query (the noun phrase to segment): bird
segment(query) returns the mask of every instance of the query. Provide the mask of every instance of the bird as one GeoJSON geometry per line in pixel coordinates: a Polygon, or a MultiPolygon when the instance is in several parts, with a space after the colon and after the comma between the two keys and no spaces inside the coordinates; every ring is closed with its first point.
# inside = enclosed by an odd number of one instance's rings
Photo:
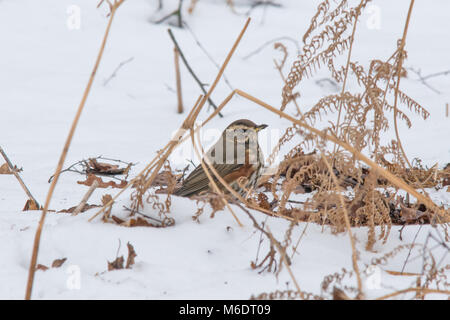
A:
{"type": "MultiPolygon", "coordinates": [[[[258,132],[266,128],[267,124],[256,125],[253,121],[246,119],[241,119],[233,122],[225,129],[217,142],[207,151],[202,160],[204,162],[206,157],[208,157],[209,162],[221,178],[230,185],[232,189],[242,196],[246,194],[248,190],[255,186],[258,179],[261,175],[263,170],[264,162],[263,154],[258,142],[258,132]],[[246,180],[239,180],[246,177],[246,180]]],[[[173,195],[184,197],[189,197],[203,194],[214,191],[201,163],[187,177],[179,188],[174,191],[173,195]]],[[[209,174],[213,177],[216,184],[224,193],[228,193],[224,186],[218,180],[209,168],[209,174]]]]}

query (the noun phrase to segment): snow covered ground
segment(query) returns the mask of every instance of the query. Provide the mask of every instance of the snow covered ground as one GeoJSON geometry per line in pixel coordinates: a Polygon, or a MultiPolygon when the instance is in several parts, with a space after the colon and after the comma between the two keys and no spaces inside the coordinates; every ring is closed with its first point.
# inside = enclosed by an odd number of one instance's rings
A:
{"type": "MultiPolygon", "coordinates": [[[[285,269],[277,278],[272,274],[259,274],[249,266],[255,257],[260,236],[246,215],[236,210],[245,226],[241,229],[227,211],[219,212],[213,220],[206,211],[198,224],[190,219],[196,210],[195,202],[185,199],[174,199],[171,214],[177,223],[171,228],[126,228],[98,221],[86,222],[96,209],[74,216],[52,213],[48,215],[43,233],[38,262],[48,266],[56,259],[68,257],[62,268],[37,271],[33,295],[36,299],[89,299],[112,298],[139,299],[248,299],[251,295],[295,287],[285,269]],[[132,243],[137,253],[136,264],[132,269],[107,272],[107,262],[115,259],[120,241],[120,255],[126,255],[126,242],[132,243]]],[[[21,175],[38,201],[43,202],[49,187],[47,180],[53,173],[71,122],[94,63],[107,21],[104,9],[95,9],[96,2],[91,0],[1,0],[0,5],[0,129],[1,145],[15,164],[24,169],[21,175]],[[78,8],[80,29],[76,25],[78,8]]],[[[156,25],[151,22],[175,9],[179,1],[165,0],[163,12],[155,13],[157,1],[127,0],[117,13],[102,62],[67,158],[66,165],[97,155],[138,163],[131,172],[132,176],[141,170],[177,129],[187,114],[176,114],[176,102],[172,45],[165,24],[156,25]],[[112,80],[104,84],[120,63],[131,58],[112,80]]],[[[301,39],[317,6],[315,1],[283,0],[281,8],[256,8],[252,13],[253,20],[225,74],[234,88],[242,89],[275,106],[279,106],[282,82],[272,61],[281,56],[270,45],[248,59],[243,58],[269,40],[280,36],[301,39]]],[[[0,299],[23,299],[33,240],[40,212],[34,211],[22,212],[26,197],[13,176],[0,174],[0,299]]],[[[421,84],[412,71],[401,83],[402,88],[429,110],[432,116],[425,121],[410,113],[413,129],[400,125],[400,133],[408,158],[420,157],[426,166],[450,163],[450,117],[445,117],[445,103],[450,102],[450,76],[431,77],[428,82],[438,93],[421,84]]],[[[429,1],[419,0],[415,4],[407,40],[408,59],[404,66],[421,70],[423,76],[450,69],[448,36],[450,22],[447,18],[450,2],[443,0],[429,1]]],[[[332,235],[329,228],[309,225],[291,267],[302,290],[321,294],[320,284],[324,276],[345,269],[351,270],[351,248],[347,234],[332,235]]],[[[361,19],[354,48],[354,59],[364,63],[370,58],[386,59],[393,51],[402,33],[409,2],[380,0],[361,19]]],[[[221,1],[201,0],[192,15],[184,14],[185,20],[215,61],[221,63],[245,22],[245,15],[236,15],[221,1]]],[[[214,142],[214,132],[221,132],[232,120],[249,118],[258,123],[268,123],[275,137],[290,124],[241,98],[234,98],[224,112],[225,118],[216,118],[206,126],[210,129],[205,144],[214,142]]],[[[171,27],[192,67],[203,81],[211,84],[218,70],[197,45],[189,31],[171,27]]],[[[403,242],[399,239],[397,227],[393,228],[386,244],[376,243],[374,252],[364,251],[367,228],[354,229],[362,265],[402,244],[413,242],[419,226],[409,226],[402,231],[403,242]]],[[[87,188],[76,183],[84,177],[66,172],[60,177],[50,208],[58,210],[77,205],[87,188]]],[[[392,276],[379,269],[379,283],[365,282],[367,297],[374,297],[410,286],[416,278],[392,276]]],[[[302,84],[300,106],[305,109],[334,88],[321,88],[315,84],[320,75],[302,84]]],[[[201,92],[186,70],[182,68],[183,97],[186,109],[191,107],[201,92]]],[[[270,217],[267,222],[272,232],[281,239],[289,223],[270,217]]],[[[382,268],[400,271],[407,252],[402,252],[382,268]]],[[[222,80],[212,97],[219,104],[231,91],[222,80]]],[[[431,195],[438,204],[449,205],[450,193],[442,190],[431,195]]],[[[172,160],[173,167],[182,168],[186,165],[186,154],[176,153],[172,160]]],[[[430,226],[423,226],[415,242],[423,243],[430,232],[437,234],[430,226]]],[[[422,259],[416,259],[406,266],[406,272],[420,272],[422,259]]],[[[129,194],[125,193],[112,209],[120,213],[122,205],[129,205],[129,194]]],[[[116,190],[96,190],[89,203],[99,203],[102,195],[116,190]]],[[[287,65],[294,59],[296,47],[286,40],[290,55],[287,65]]],[[[236,1],[238,12],[247,12],[246,1],[236,1]]],[[[301,223],[293,232],[296,240],[306,226],[301,223]]],[[[199,117],[204,120],[210,112],[205,109],[199,117]]],[[[441,257],[443,252],[437,249],[434,254],[441,257]]],[[[258,221],[267,218],[256,213],[258,221]]],[[[354,277],[346,284],[355,285],[354,277]]],[[[150,207],[147,214],[155,214],[150,207]]]]}

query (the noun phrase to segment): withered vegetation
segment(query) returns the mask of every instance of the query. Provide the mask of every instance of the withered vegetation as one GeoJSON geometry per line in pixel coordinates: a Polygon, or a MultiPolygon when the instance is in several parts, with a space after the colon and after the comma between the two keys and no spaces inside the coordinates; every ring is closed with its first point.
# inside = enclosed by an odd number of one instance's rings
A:
{"type": "MultiPolygon", "coordinates": [[[[449,209],[434,203],[428,197],[425,188],[441,189],[449,184],[450,166],[441,169],[436,165],[430,168],[424,167],[419,159],[409,160],[404,151],[398,129],[398,121],[403,121],[408,128],[412,128],[411,112],[426,120],[430,112],[400,87],[401,78],[408,75],[402,63],[407,57],[405,43],[413,2],[410,6],[402,37],[394,45],[393,53],[388,57],[375,57],[365,66],[351,58],[358,20],[370,0],[362,0],[353,8],[344,0],[334,4],[327,0],[320,3],[303,38],[303,48],[285,78],[283,70],[288,53],[283,43],[276,43],[275,48],[282,51],[284,56],[281,62],[274,61],[285,84],[282,90],[282,101],[278,113],[264,103],[237,89],[221,105],[215,114],[237,93],[282,116],[289,104],[294,104],[298,120],[288,127],[269,158],[269,165],[287,142],[298,141],[297,145],[287,153],[274,174],[264,176],[257,190],[250,190],[248,198],[243,199],[229,190],[233,197],[218,193],[195,197],[199,207],[193,218],[198,221],[206,203],[212,206],[212,215],[226,207],[220,199],[227,198],[227,203],[235,203],[251,217],[255,227],[270,242],[269,251],[260,261],[256,260],[251,264],[254,269],[279,273],[283,265],[289,269],[290,259],[284,259],[288,250],[298,244],[291,240],[292,231],[299,221],[328,225],[336,233],[349,231],[353,252],[353,271],[344,271],[324,279],[324,294],[330,289],[328,298],[364,298],[360,277],[369,266],[360,272],[358,265],[358,253],[349,227],[368,226],[367,250],[371,250],[377,241],[387,242],[392,225],[429,224],[441,227],[448,242],[449,209]],[[333,82],[340,86],[340,92],[323,97],[308,109],[301,110],[297,101],[301,95],[300,85],[304,79],[311,78],[321,69],[327,70],[333,82]],[[282,217],[292,221],[283,241],[277,241],[264,224],[260,225],[243,205],[250,209],[255,209],[268,215],[282,217]],[[357,277],[357,287],[337,287],[344,276],[357,277]],[[309,192],[310,196],[302,203],[292,200],[292,195],[309,192]],[[346,86],[352,76],[360,87],[352,92],[346,86]],[[382,137],[392,134],[390,130],[395,130],[395,139],[384,145],[382,137]],[[335,122],[323,123],[322,116],[336,114],[335,122]],[[410,195],[418,196],[418,189],[422,196],[410,202],[410,195]],[[307,129],[317,127],[320,122],[321,132],[307,129]],[[371,161],[364,159],[363,154],[368,155],[371,161]]],[[[170,194],[182,178],[168,169],[167,158],[163,158],[165,162],[163,172],[156,174],[153,167],[136,183],[132,198],[135,211],[144,206],[144,194],[153,192],[151,186],[157,185],[167,193],[164,204],[158,203],[155,195],[147,196],[147,201],[163,215],[170,212],[170,194]],[[159,184],[165,180],[165,187],[159,184]]],[[[255,298],[321,298],[296,289],[259,295],[255,298]]],[[[448,290],[448,282],[440,281],[443,287],[431,290],[429,281],[418,278],[418,285],[410,290],[416,292],[416,297],[423,297],[428,293],[448,290]]],[[[431,269],[419,276],[434,280],[437,274],[443,275],[448,266],[438,268],[431,263],[431,269]]],[[[195,146],[195,138],[191,133],[191,139],[195,146]]]]}
{"type": "MultiPolygon", "coordinates": [[[[411,287],[379,298],[385,299],[409,292],[415,293],[415,298],[420,299],[431,293],[450,294],[447,276],[450,267],[441,263],[433,254],[435,246],[448,250],[450,210],[441,204],[433,203],[424,188],[440,189],[450,185],[450,164],[441,170],[437,165],[430,168],[424,167],[419,159],[411,161],[406,157],[399,134],[398,120],[412,128],[411,113],[416,113],[425,120],[430,113],[409,94],[400,89],[401,78],[407,75],[403,62],[408,56],[405,48],[407,32],[414,0],[410,5],[402,37],[394,45],[393,53],[388,57],[375,57],[365,66],[351,58],[359,18],[370,0],[362,0],[352,8],[346,0],[335,2],[324,0],[318,6],[308,28],[302,38],[303,46],[286,77],[283,72],[288,56],[287,47],[278,42],[275,48],[285,54],[281,62],[274,61],[284,83],[279,109],[236,88],[201,125],[206,124],[217,116],[235,94],[239,95],[292,122],[283,135],[270,156],[268,166],[272,165],[275,157],[286,143],[294,141],[296,146],[284,154],[283,160],[273,174],[263,176],[257,189],[248,192],[245,198],[236,193],[218,174],[208,161],[200,162],[211,183],[214,193],[193,197],[199,208],[192,218],[198,222],[207,203],[213,208],[211,216],[226,207],[241,226],[233,208],[237,208],[249,217],[255,228],[270,245],[268,253],[257,256],[250,266],[260,272],[270,271],[279,274],[284,267],[292,278],[296,289],[258,294],[254,299],[364,299],[362,279],[371,267],[379,266],[402,251],[409,250],[406,265],[415,248],[422,248],[415,254],[422,258],[424,268],[420,274],[412,275],[396,270],[384,270],[394,276],[415,276],[415,283],[411,287]],[[294,241],[291,235],[300,222],[314,223],[329,226],[334,233],[347,232],[351,241],[353,270],[343,270],[326,277],[321,283],[321,296],[302,291],[290,267],[292,256],[301,240],[294,241]],[[442,238],[430,237],[438,243],[433,247],[416,243],[400,246],[362,269],[351,227],[367,226],[368,238],[365,248],[371,250],[377,241],[387,242],[392,225],[430,224],[442,231],[442,238]],[[322,97],[311,107],[302,109],[297,101],[302,96],[301,85],[305,79],[313,77],[321,69],[327,70],[333,82],[339,86],[341,92],[322,97]],[[276,239],[266,224],[258,222],[255,211],[268,216],[289,220],[290,224],[282,240],[276,239]],[[358,91],[350,92],[346,86],[351,76],[359,85],[358,91]],[[300,193],[311,194],[304,202],[294,201],[293,196],[300,193]],[[390,130],[395,130],[395,139],[384,145],[382,137],[390,135],[390,130]],[[326,114],[336,114],[336,121],[323,123],[322,118],[326,114]],[[343,285],[345,278],[356,278],[356,286],[343,285]],[[290,104],[295,105],[295,117],[286,113],[290,104]]],[[[189,138],[199,159],[203,146],[196,135],[200,127],[193,126],[200,112],[209,99],[249,24],[249,19],[237,39],[207,92],[200,96],[174,137],[168,142],[136,177],[119,185],[120,191],[113,197],[108,195],[103,198],[103,207],[89,221],[103,213],[102,220],[124,226],[168,227],[176,223],[170,215],[173,192],[182,182],[187,169],[177,171],[171,168],[168,158],[175,148],[189,138]],[[116,198],[132,186],[128,219],[120,218],[112,214],[112,206],[116,198]],[[159,214],[159,220],[143,214],[146,204],[159,214]]],[[[27,296],[30,298],[40,233],[56,181],[61,172],[67,151],[64,151],[48,196],[33,253],[27,296]]],[[[108,270],[122,269],[125,262],[123,256],[108,264],[108,270]]],[[[118,168],[99,168],[100,163],[88,163],[89,168],[99,170],[114,170],[118,168]]],[[[122,1],[116,0],[111,7],[111,20],[122,1]]],[[[135,251],[128,247],[131,257],[127,262],[127,268],[134,263],[135,251]]],[[[99,177],[92,175],[84,183],[88,185],[99,177]]],[[[188,12],[193,13],[197,1],[192,1],[188,12]]],[[[181,0],[178,12],[181,27],[181,0]]],[[[234,10],[233,0],[226,3],[234,10]]],[[[83,100],[79,113],[85,105],[83,100]]]]}

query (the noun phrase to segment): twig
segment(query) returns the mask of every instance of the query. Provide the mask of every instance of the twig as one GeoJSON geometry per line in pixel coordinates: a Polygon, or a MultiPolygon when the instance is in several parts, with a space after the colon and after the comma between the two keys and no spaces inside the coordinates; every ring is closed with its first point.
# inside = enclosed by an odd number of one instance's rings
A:
{"type": "MultiPolygon", "coordinates": [[[[110,30],[116,11],[125,0],[114,0],[113,4],[108,1],[108,4],[111,9],[108,23],[96,61],[83,95],[82,99],[79,105],[64,146],[56,169],[55,176],[50,186],[36,233],[35,235],[32,255],[29,267],[29,271],[25,299],[27,300],[31,299],[34,277],[35,274],[41,234],[43,229],[45,219],[51,199],[63,166],[76,128],[91,88],[103,54],[110,30]]],[[[102,0],[99,5],[104,2],[102,0]]]]}
{"type": "MultiPolygon", "coordinates": [[[[98,160],[96,159],[98,159],[116,162],[126,164],[128,168],[134,166],[138,163],[133,163],[131,162],[129,163],[121,160],[108,158],[101,156],[99,156],[95,158],[90,158],[87,160],[81,160],[71,165],[65,169],[61,170],[60,174],[64,173],[65,172],[72,172],[85,175],[86,174],[90,173],[89,170],[90,166],[88,165],[88,161],[92,159],[98,160]],[[80,170],[76,169],[76,166],[81,166],[83,170],[80,170]]],[[[95,172],[95,175],[106,176],[110,178],[118,180],[118,181],[122,181],[124,179],[118,179],[120,178],[115,177],[115,175],[121,175],[125,174],[125,173],[121,173],[113,174],[109,173],[95,172]]],[[[125,181],[128,177],[129,169],[128,171],[126,167],[125,169],[126,173],[125,179],[124,177],[125,181]]],[[[54,175],[53,175],[49,178],[48,183],[50,183],[54,177],[54,175]]]]}
{"type": "Polygon", "coordinates": [[[302,299],[304,299],[304,295],[300,288],[300,287],[290,267],[289,259],[284,248],[282,248],[281,244],[273,238],[273,236],[268,226],[267,226],[269,238],[271,239],[277,248],[281,256],[283,262],[292,280],[293,281],[299,295],[302,299]]]}
{"type": "Polygon", "coordinates": [[[290,260],[286,253],[286,250],[284,250],[278,240],[275,239],[271,233],[269,228],[267,225],[267,232],[264,227],[261,227],[253,216],[248,209],[243,206],[239,203],[235,203],[239,208],[246,213],[248,217],[252,220],[254,227],[266,236],[276,247],[287,270],[290,275],[293,282],[301,298],[303,299],[304,295],[300,288],[300,287],[290,267],[290,260]]]}
{"type": "Polygon", "coordinates": [[[300,48],[298,42],[294,39],[290,37],[284,36],[286,37],[281,37],[275,38],[266,42],[256,49],[245,56],[244,55],[243,60],[246,60],[262,51],[264,48],[270,45],[275,42],[280,42],[278,41],[286,40],[291,42],[295,45],[297,50],[297,54],[300,53],[300,48]]]}
{"type": "Polygon", "coordinates": [[[398,109],[398,97],[402,66],[403,62],[403,52],[405,45],[408,28],[413,7],[414,3],[414,0],[411,0],[404,28],[403,36],[402,36],[400,45],[398,49],[397,75],[397,78],[394,99],[394,126],[398,145],[406,162],[407,162],[411,169],[412,166],[410,162],[402,145],[399,134],[397,121],[398,109]]]}
{"type": "MultiPolygon", "coordinates": [[[[189,72],[200,87],[205,96],[206,96],[207,92],[205,88],[204,89],[204,84],[200,81],[188,63],[176,40],[173,34],[171,29],[169,27],[168,32],[170,37],[179,53],[182,60],[189,72]]],[[[215,109],[217,109],[217,107],[210,97],[207,98],[207,99],[210,105],[215,109]]],[[[218,116],[223,117],[223,116],[220,112],[218,116]]]]}
{"type": "Polygon", "coordinates": [[[80,203],[75,209],[72,214],[73,216],[77,215],[82,211],[86,204],[88,200],[99,184],[98,180],[95,180],[86,193],[82,199],[80,203]]]}
{"type": "MultiPolygon", "coordinates": [[[[196,43],[199,47],[205,54],[211,62],[215,65],[217,69],[220,69],[220,65],[216,62],[206,49],[200,42],[198,38],[193,31],[186,22],[183,22],[183,24],[190,33],[194,39],[196,43]]],[[[234,87],[233,87],[224,73],[223,76],[223,78],[225,82],[230,89],[230,90],[234,90],[234,87]]]]}
{"type": "MultiPolygon", "coordinates": [[[[438,94],[439,94],[443,93],[441,92],[430,85],[426,80],[429,76],[425,77],[424,78],[421,74],[421,70],[419,69],[417,70],[411,67],[412,68],[406,68],[416,74],[418,77],[417,81],[418,80],[419,81],[427,87],[434,92],[438,94]]],[[[444,76],[446,73],[445,71],[444,76]]],[[[434,76],[436,76],[435,74],[434,76]]]]}
{"type": "Polygon", "coordinates": [[[450,74],[450,70],[446,70],[446,71],[439,72],[427,75],[427,76],[422,77],[423,80],[425,80],[433,77],[449,75],[450,74]]]}
{"type": "Polygon", "coordinates": [[[174,48],[174,56],[175,72],[176,78],[177,98],[177,111],[179,114],[183,113],[183,106],[182,95],[181,78],[179,64],[179,53],[177,49],[178,48],[174,48]]]}
{"type": "Polygon", "coordinates": [[[291,256],[291,260],[294,256],[296,252],[297,253],[298,246],[299,246],[302,239],[306,233],[306,231],[309,225],[309,221],[308,221],[305,226],[302,233],[301,234],[298,239],[295,246],[293,247],[293,251],[291,256]]]}
{"type": "Polygon", "coordinates": [[[25,192],[29,198],[31,200],[36,204],[37,208],[40,208],[40,206],[36,199],[34,198],[26,185],[20,176],[4,151],[0,145],[0,152],[3,157],[5,160],[11,171],[14,175],[25,192]]]}
{"type": "MultiPolygon", "coordinates": [[[[258,247],[256,253],[255,261],[255,265],[257,265],[259,256],[259,254],[262,242],[263,242],[263,233],[264,232],[260,231],[260,237],[258,243],[258,247]]],[[[268,215],[262,223],[261,222],[262,228],[263,228],[269,217],[268,215]]]]}
{"type": "Polygon", "coordinates": [[[116,68],[110,76],[104,81],[103,86],[105,86],[115,77],[116,77],[118,71],[126,64],[134,60],[134,57],[132,57],[128,59],[121,62],[116,68]]]}
{"type": "Polygon", "coordinates": [[[271,6],[277,8],[281,8],[282,6],[281,4],[273,2],[269,0],[259,0],[261,1],[257,1],[252,4],[251,4],[250,8],[247,12],[246,15],[249,16],[253,10],[257,8],[257,7],[264,6],[264,10],[269,6],[271,6]]]}
{"type": "Polygon", "coordinates": [[[119,237],[118,241],[119,243],[118,248],[116,254],[116,260],[120,251],[121,245],[121,241],[119,237]]]}
{"type": "MultiPolygon", "coordinates": [[[[402,268],[401,270],[401,274],[403,274],[404,270],[409,259],[413,248],[413,246],[411,246],[411,247],[406,258],[402,268]]],[[[418,235],[421,230],[423,225],[420,225],[419,229],[418,229],[417,233],[416,233],[412,243],[414,245],[418,235]]]]}
{"type": "Polygon", "coordinates": [[[130,212],[135,213],[144,217],[148,219],[152,220],[161,224],[165,223],[163,222],[165,221],[160,220],[144,214],[141,212],[137,210],[132,210],[132,209],[125,206],[123,206],[123,208],[130,212]]]}
{"type": "MultiPolygon", "coordinates": [[[[353,46],[355,38],[355,34],[359,15],[357,16],[356,16],[352,31],[350,46],[348,52],[347,58],[343,83],[341,93],[341,97],[343,97],[345,92],[346,85],[348,76],[348,72],[350,67],[350,61],[352,53],[353,46]]],[[[337,120],[336,125],[336,130],[341,127],[340,126],[340,121],[342,110],[343,104],[343,100],[342,98],[339,102],[339,108],[337,120]]],[[[339,149],[339,146],[335,145],[334,146],[333,153],[333,157],[334,157],[339,149]]],[[[338,134],[337,131],[336,134],[338,134]]]]}
{"type": "MultiPolygon", "coordinates": [[[[155,24],[159,24],[163,22],[173,16],[177,16],[178,27],[181,28],[182,28],[182,6],[183,0],[179,0],[179,4],[177,9],[169,14],[165,16],[159,20],[155,22],[155,24]]],[[[159,9],[160,11],[160,8],[163,6],[160,6],[159,9]]]]}

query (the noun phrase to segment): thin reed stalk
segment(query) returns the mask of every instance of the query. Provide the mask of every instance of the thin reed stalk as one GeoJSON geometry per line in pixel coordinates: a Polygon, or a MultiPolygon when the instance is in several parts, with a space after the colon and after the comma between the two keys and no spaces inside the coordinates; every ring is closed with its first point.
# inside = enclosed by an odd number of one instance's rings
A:
{"type": "Polygon", "coordinates": [[[116,11],[125,0],[115,0],[113,4],[109,3],[111,9],[108,23],[94,67],[83,94],[82,99],[78,107],[77,112],[74,118],[60,157],[53,179],[50,186],[35,236],[34,241],[32,255],[29,267],[27,286],[25,295],[25,299],[27,300],[31,299],[32,292],[35,273],[39,249],[40,240],[47,212],[57,183],[61,172],[74,134],[89,94],[104,51],[111,27],[116,11]]]}
{"type": "Polygon", "coordinates": [[[397,121],[398,109],[398,103],[399,87],[400,83],[402,66],[403,62],[403,55],[410,19],[414,3],[414,0],[411,0],[406,20],[403,34],[398,52],[397,75],[397,79],[394,98],[394,125],[397,141],[400,149],[406,162],[407,162],[410,168],[412,167],[411,163],[410,163],[402,145],[399,134],[397,121]]]}

